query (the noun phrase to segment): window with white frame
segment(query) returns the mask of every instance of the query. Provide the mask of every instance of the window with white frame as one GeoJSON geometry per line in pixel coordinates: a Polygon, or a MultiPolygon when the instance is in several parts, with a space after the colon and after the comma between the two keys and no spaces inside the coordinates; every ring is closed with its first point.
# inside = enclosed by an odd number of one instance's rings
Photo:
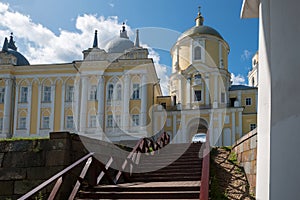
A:
{"type": "Polygon", "coordinates": [[[0,103],[4,103],[5,92],[5,88],[4,87],[0,87],[0,103]]]}
{"type": "Polygon", "coordinates": [[[107,118],[107,127],[111,128],[112,126],[113,128],[113,115],[108,115],[107,118]]]}
{"type": "Polygon", "coordinates": [[[97,98],[97,86],[96,85],[92,85],[90,88],[90,91],[89,100],[96,100],[97,98]]]}
{"type": "Polygon", "coordinates": [[[42,124],[41,128],[44,129],[49,129],[50,127],[50,117],[48,116],[43,116],[42,119],[42,124]]]}
{"type": "Polygon", "coordinates": [[[65,98],[66,102],[72,102],[74,97],[74,86],[68,85],[66,91],[66,100],[65,98]]]}
{"type": "Polygon", "coordinates": [[[200,46],[196,46],[194,49],[194,60],[201,60],[202,55],[201,54],[201,47],[200,46]]]}
{"type": "Polygon", "coordinates": [[[121,100],[122,98],[122,88],[121,84],[117,84],[117,93],[116,100],[121,100]]]}
{"type": "Polygon", "coordinates": [[[139,99],[140,97],[140,85],[138,83],[134,83],[133,86],[133,90],[132,99],[139,99]]]}
{"type": "Polygon", "coordinates": [[[28,87],[21,87],[20,102],[23,103],[27,103],[28,101],[28,87]]]}
{"type": "Polygon", "coordinates": [[[20,117],[18,121],[18,129],[26,129],[26,117],[20,117]]]}
{"type": "Polygon", "coordinates": [[[252,104],[252,99],[250,98],[246,98],[246,105],[249,106],[252,104]]]}
{"type": "Polygon", "coordinates": [[[221,94],[221,103],[225,103],[225,93],[223,91],[221,94]]]}
{"type": "Polygon", "coordinates": [[[44,86],[43,89],[43,102],[51,102],[51,86],[44,86]]]}
{"type": "Polygon", "coordinates": [[[66,116],[66,128],[69,129],[73,129],[74,127],[74,123],[73,116],[66,116]]]}
{"type": "Polygon", "coordinates": [[[140,122],[139,115],[132,115],[132,126],[139,126],[140,124],[140,122]]]}
{"type": "Polygon", "coordinates": [[[113,99],[113,95],[114,85],[113,84],[109,84],[108,87],[108,94],[107,99],[109,100],[113,99]]]}
{"type": "Polygon", "coordinates": [[[96,128],[97,126],[97,119],[96,115],[91,115],[89,121],[89,127],[92,128],[96,128]]]}
{"type": "Polygon", "coordinates": [[[201,97],[202,99],[201,94],[201,90],[195,90],[194,93],[194,101],[201,101],[201,97]]]}
{"type": "Polygon", "coordinates": [[[115,115],[114,123],[114,127],[120,127],[121,125],[121,116],[119,115],[115,115]]]}
{"type": "Polygon", "coordinates": [[[0,121],[0,134],[4,131],[2,130],[3,128],[3,118],[1,116],[0,121]]]}
{"type": "Polygon", "coordinates": [[[254,130],[256,128],[256,124],[250,124],[250,131],[254,130]]]}

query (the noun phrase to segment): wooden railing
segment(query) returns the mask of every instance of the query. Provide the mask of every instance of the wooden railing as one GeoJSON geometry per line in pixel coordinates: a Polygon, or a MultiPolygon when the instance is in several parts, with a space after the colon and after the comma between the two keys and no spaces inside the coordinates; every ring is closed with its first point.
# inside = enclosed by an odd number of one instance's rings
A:
{"type": "Polygon", "coordinates": [[[48,200],[53,200],[57,194],[57,193],[59,189],[62,184],[64,175],[77,166],[85,161],[87,161],[86,162],[76,182],[76,184],[73,189],[69,197],[69,200],[70,200],[74,199],[75,195],[76,195],[82,180],[85,176],[88,169],[91,164],[94,153],[89,153],[71,165],[55,175],[41,184],[35,188],[18,199],[19,200],[23,200],[27,199],[35,194],[56,180],[56,182],[48,198],[48,200]]]}
{"type": "Polygon", "coordinates": [[[170,137],[165,131],[157,140],[155,143],[153,139],[145,138],[140,139],[131,152],[124,161],[122,165],[122,169],[118,171],[118,172],[114,180],[115,183],[119,183],[118,182],[120,178],[122,174],[127,182],[129,179],[129,175],[124,171],[129,171],[129,174],[131,174],[133,170],[133,167],[139,163],[139,160],[142,153],[151,153],[156,151],[162,148],[170,142],[170,137]],[[126,170],[127,166],[128,167],[130,168],[126,170]]]}
{"type": "Polygon", "coordinates": [[[109,184],[117,184],[122,174],[125,180],[128,180],[128,172],[124,172],[129,165],[130,173],[131,175],[134,165],[138,164],[141,153],[151,153],[158,150],[162,148],[170,142],[170,138],[168,134],[164,133],[157,139],[156,143],[152,138],[144,138],[140,139],[133,149],[124,161],[121,168],[118,172],[114,179],[112,178],[108,172],[108,170],[113,162],[114,161],[113,157],[110,157],[106,164],[101,163],[101,162],[94,158],[94,153],[90,153],[80,159],[63,170],[41,184],[35,188],[18,199],[19,200],[25,200],[33,196],[53,182],[56,181],[56,182],[47,200],[52,200],[56,197],[59,190],[60,189],[66,175],[68,173],[74,168],[78,166],[82,163],[86,161],[86,162],[80,174],[77,178],[76,183],[71,192],[68,199],[73,200],[75,197],[82,183],[85,179],[86,174],[91,166],[92,162],[100,167],[100,171],[97,175],[97,172],[93,172],[95,178],[94,182],[97,186],[104,176],[106,178],[109,184]]]}
{"type": "Polygon", "coordinates": [[[208,200],[209,198],[209,182],[210,164],[210,145],[209,132],[207,132],[206,137],[206,142],[202,145],[205,145],[205,147],[203,151],[203,157],[204,155],[202,162],[202,169],[201,182],[200,191],[200,195],[199,199],[202,200],[208,200]]]}

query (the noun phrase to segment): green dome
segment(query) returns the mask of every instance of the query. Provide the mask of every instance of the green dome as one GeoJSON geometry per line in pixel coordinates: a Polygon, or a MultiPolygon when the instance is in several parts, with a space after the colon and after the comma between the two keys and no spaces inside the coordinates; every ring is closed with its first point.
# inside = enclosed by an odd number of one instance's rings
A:
{"type": "Polygon", "coordinates": [[[210,35],[215,36],[223,40],[223,38],[219,32],[212,28],[208,26],[195,26],[186,31],[180,36],[178,40],[180,40],[186,37],[190,37],[198,35],[210,35]]]}

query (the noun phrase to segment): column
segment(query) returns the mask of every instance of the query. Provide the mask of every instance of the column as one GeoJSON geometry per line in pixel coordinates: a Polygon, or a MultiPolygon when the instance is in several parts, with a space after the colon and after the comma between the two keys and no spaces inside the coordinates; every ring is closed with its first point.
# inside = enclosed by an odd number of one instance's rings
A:
{"type": "MultiPolygon", "coordinates": [[[[65,120],[64,115],[65,111],[64,113],[65,107],[65,95],[66,91],[65,90],[65,85],[66,85],[62,80],[62,87],[61,102],[61,114],[60,112],[61,117],[59,118],[61,118],[60,123],[60,129],[61,131],[64,130],[64,124],[65,120]]],[[[71,103],[73,103],[72,101],[71,103]]],[[[75,91],[75,88],[74,89],[75,91]]]]}
{"type": "Polygon", "coordinates": [[[13,137],[14,135],[15,134],[17,129],[18,115],[18,106],[19,96],[18,98],[19,94],[19,85],[16,84],[16,90],[15,94],[16,93],[15,100],[14,104],[15,102],[14,115],[14,120],[13,118],[14,122],[14,126],[13,137]]]}
{"type": "Polygon", "coordinates": [[[177,122],[176,113],[177,112],[173,113],[173,143],[178,143],[179,138],[177,137],[179,137],[177,133],[177,122]]]}
{"type": "Polygon", "coordinates": [[[5,82],[5,92],[4,107],[3,124],[3,126],[2,133],[6,135],[7,138],[9,138],[11,134],[11,109],[12,91],[12,83],[13,83],[12,79],[6,79],[5,82]]]}
{"type": "Polygon", "coordinates": [[[81,101],[80,100],[80,81],[82,81],[78,78],[79,79],[75,79],[74,84],[75,88],[74,86],[74,98],[72,108],[74,124],[77,132],[78,130],[79,132],[79,126],[80,116],[79,109],[80,105],[79,107],[81,101]]]}
{"type": "Polygon", "coordinates": [[[56,86],[55,81],[52,85],[51,83],[51,107],[50,120],[50,124],[49,122],[50,127],[50,131],[53,131],[54,129],[54,116],[55,100],[56,86]]]}
{"type": "Polygon", "coordinates": [[[32,84],[29,84],[28,87],[28,96],[27,111],[27,115],[26,119],[27,117],[26,123],[27,131],[27,135],[30,135],[31,118],[31,107],[32,91],[32,84]]]}
{"type": "Polygon", "coordinates": [[[209,88],[210,84],[209,79],[209,75],[205,75],[205,105],[208,106],[210,105],[210,92],[211,92],[209,88]]]}
{"type": "Polygon", "coordinates": [[[218,139],[219,146],[223,146],[224,142],[223,134],[223,130],[222,121],[223,121],[222,117],[223,111],[222,113],[220,109],[219,111],[218,114],[218,133],[219,141],[218,139]]]}
{"type": "Polygon", "coordinates": [[[234,144],[236,140],[235,137],[236,133],[235,126],[236,126],[235,121],[235,113],[233,110],[232,114],[231,119],[232,124],[231,122],[232,128],[231,126],[232,132],[232,144],[234,144]]]}
{"type": "Polygon", "coordinates": [[[37,116],[37,134],[39,134],[40,128],[40,113],[41,115],[40,111],[41,113],[40,107],[41,109],[41,101],[42,93],[41,95],[42,87],[42,86],[39,82],[38,87],[38,106],[37,113],[38,111],[37,116]]]}
{"type": "Polygon", "coordinates": [[[128,74],[127,73],[124,77],[124,91],[123,108],[123,114],[122,118],[123,124],[123,131],[128,131],[129,127],[130,116],[129,115],[129,108],[130,92],[130,75],[128,74]]]}
{"type": "Polygon", "coordinates": [[[186,108],[189,109],[190,109],[191,101],[191,80],[189,77],[186,81],[186,108]]]}
{"type": "Polygon", "coordinates": [[[242,131],[242,111],[240,111],[238,112],[239,120],[239,131],[238,129],[239,133],[239,138],[241,138],[243,134],[242,131]]]}
{"type": "Polygon", "coordinates": [[[104,104],[105,98],[104,100],[105,95],[103,94],[105,94],[104,83],[105,85],[104,76],[102,75],[99,76],[97,93],[98,105],[98,113],[99,125],[102,131],[104,131],[104,104]]]}
{"type": "Polygon", "coordinates": [[[88,89],[88,77],[81,77],[81,96],[80,109],[80,113],[79,120],[80,118],[79,125],[79,129],[81,133],[84,133],[85,129],[86,131],[87,115],[87,107],[88,89]]]}
{"type": "Polygon", "coordinates": [[[147,77],[145,73],[143,76],[142,74],[142,81],[141,79],[142,83],[140,84],[142,84],[141,99],[141,126],[144,127],[147,125],[147,77]]]}
{"type": "Polygon", "coordinates": [[[214,74],[214,89],[213,104],[213,108],[218,108],[218,75],[214,74]]]}

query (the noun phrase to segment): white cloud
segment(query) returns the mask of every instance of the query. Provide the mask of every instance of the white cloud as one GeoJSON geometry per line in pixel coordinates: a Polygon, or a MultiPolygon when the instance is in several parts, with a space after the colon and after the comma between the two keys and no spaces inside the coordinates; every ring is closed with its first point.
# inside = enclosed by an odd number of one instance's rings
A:
{"type": "Polygon", "coordinates": [[[157,74],[160,80],[160,84],[162,91],[163,95],[167,95],[169,94],[168,87],[169,81],[169,77],[167,73],[167,67],[169,67],[165,65],[160,63],[160,57],[158,53],[154,51],[151,47],[149,47],[146,45],[141,45],[145,48],[148,48],[149,53],[149,57],[152,58],[154,63],[157,74]]]}
{"type": "Polygon", "coordinates": [[[245,76],[240,75],[242,74],[235,75],[232,73],[231,72],[231,77],[232,85],[246,85],[246,81],[244,77],[245,76]]]}
{"type": "Polygon", "coordinates": [[[244,50],[242,56],[241,54],[241,59],[244,61],[249,61],[247,60],[251,59],[252,55],[252,52],[248,50],[244,50]]]}
{"type": "Polygon", "coordinates": [[[115,5],[113,3],[109,3],[109,6],[113,8],[115,5]]]}
{"type": "MultiPolygon", "coordinates": [[[[98,31],[98,43],[100,48],[105,48],[106,44],[114,37],[118,35],[122,24],[118,22],[118,17],[116,16],[107,17],[85,14],[74,19],[75,24],[77,31],[72,32],[61,28],[59,30],[59,34],[57,35],[48,28],[40,24],[33,22],[30,16],[11,10],[8,4],[0,3],[0,42],[4,41],[4,37],[9,35],[11,31],[14,32],[16,43],[21,53],[28,59],[31,64],[37,64],[66,62],[70,62],[78,59],[82,59],[82,50],[92,47],[94,32],[96,28],[98,31]]],[[[160,55],[148,46],[149,50],[149,57],[153,58],[158,77],[161,79],[161,85],[164,94],[168,94],[168,83],[167,66],[160,64],[160,55]]],[[[132,36],[133,32],[130,26],[127,25],[128,36],[132,36]]]]}

